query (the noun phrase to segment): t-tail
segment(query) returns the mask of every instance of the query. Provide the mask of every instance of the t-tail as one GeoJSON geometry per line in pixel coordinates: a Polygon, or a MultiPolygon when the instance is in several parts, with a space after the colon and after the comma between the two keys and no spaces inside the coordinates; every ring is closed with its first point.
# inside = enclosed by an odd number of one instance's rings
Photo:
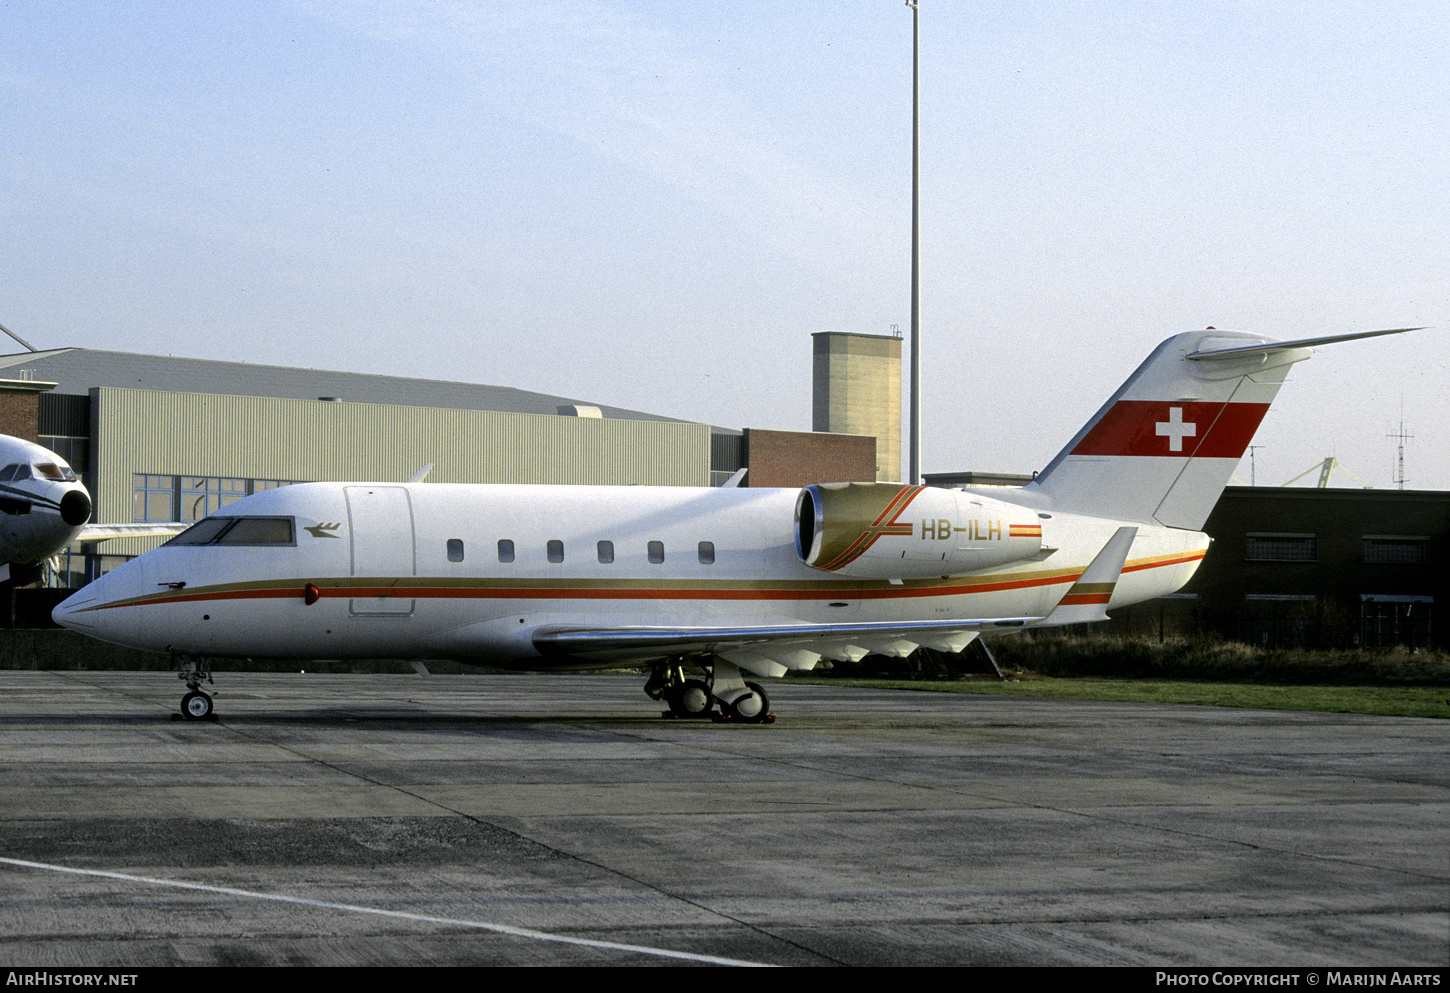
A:
{"type": "Polygon", "coordinates": [[[1313,355],[1312,346],[1418,329],[1393,329],[1284,341],[1258,334],[1210,329],[1177,335],[1162,343],[1025,490],[1042,495],[1060,510],[1124,521],[1150,523],[1197,531],[1201,528],[1244,454],[1292,365],[1313,355]]]}

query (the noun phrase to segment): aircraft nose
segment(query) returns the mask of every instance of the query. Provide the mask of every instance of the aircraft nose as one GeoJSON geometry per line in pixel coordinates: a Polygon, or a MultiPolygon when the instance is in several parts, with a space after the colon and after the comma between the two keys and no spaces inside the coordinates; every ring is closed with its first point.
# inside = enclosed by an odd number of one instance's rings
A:
{"type": "Polygon", "coordinates": [[[92,502],[87,492],[82,488],[78,488],[68,491],[62,498],[60,504],[60,513],[63,520],[68,526],[77,527],[89,522],[92,510],[92,502]]]}
{"type": "Polygon", "coordinates": [[[93,626],[82,621],[85,609],[95,603],[97,599],[94,591],[89,587],[85,587],[73,594],[54,608],[51,615],[54,622],[69,629],[83,631],[93,626]]]}

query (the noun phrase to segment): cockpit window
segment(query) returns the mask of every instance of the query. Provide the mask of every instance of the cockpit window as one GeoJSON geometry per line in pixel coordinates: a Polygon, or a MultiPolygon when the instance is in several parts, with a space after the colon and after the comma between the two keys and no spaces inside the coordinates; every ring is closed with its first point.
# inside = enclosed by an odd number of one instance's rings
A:
{"type": "Polygon", "coordinates": [[[168,546],[187,545],[206,545],[216,538],[219,533],[233,523],[236,518],[222,517],[211,517],[204,519],[179,534],[164,544],[168,546]]]}
{"type": "Polygon", "coordinates": [[[270,517],[244,516],[240,517],[207,517],[166,543],[167,546],[194,545],[265,546],[295,546],[294,518],[288,517],[270,517]]]}
{"type": "Polygon", "coordinates": [[[69,482],[76,481],[77,477],[73,470],[68,467],[54,463],[48,462],[34,464],[35,474],[39,477],[52,480],[69,482]]]}
{"type": "Polygon", "coordinates": [[[19,464],[9,464],[0,469],[0,482],[9,481],[13,479],[17,470],[20,468],[19,464]]]}
{"type": "Polygon", "coordinates": [[[13,481],[19,481],[31,478],[31,470],[29,465],[21,464],[16,467],[16,470],[12,478],[13,481]]]}
{"type": "Polygon", "coordinates": [[[289,517],[238,517],[234,526],[219,535],[216,543],[223,545],[294,545],[293,519],[289,517]]]}

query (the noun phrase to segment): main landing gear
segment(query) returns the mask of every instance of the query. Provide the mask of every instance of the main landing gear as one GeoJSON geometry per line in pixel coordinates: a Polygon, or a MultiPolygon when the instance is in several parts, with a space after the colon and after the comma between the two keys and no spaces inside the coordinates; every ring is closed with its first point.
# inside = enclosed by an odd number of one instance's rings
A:
{"type": "Polygon", "coordinates": [[[179,715],[173,715],[173,720],[216,720],[213,705],[212,696],[201,690],[202,682],[213,683],[211,672],[199,656],[178,655],[173,657],[173,662],[181,668],[177,678],[185,681],[188,691],[182,698],[179,715]]]}
{"type": "Polygon", "coordinates": [[[681,662],[671,662],[655,667],[644,691],[652,698],[665,701],[669,708],[665,716],[687,719],[708,717],[718,722],[757,723],[774,723],[775,715],[770,712],[769,696],[759,683],[744,681],[737,666],[732,663],[716,660],[709,668],[708,679],[685,676],[681,662]]]}

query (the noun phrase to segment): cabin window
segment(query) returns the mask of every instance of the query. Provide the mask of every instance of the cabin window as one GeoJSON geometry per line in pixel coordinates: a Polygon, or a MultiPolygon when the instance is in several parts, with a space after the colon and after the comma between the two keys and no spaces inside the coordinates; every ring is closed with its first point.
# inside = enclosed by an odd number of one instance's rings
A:
{"type": "Polygon", "coordinates": [[[448,561],[453,562],[462,562],[464,559],[464,544],[462,539],[449,539],[446,544],[447,556],[448,561]]]}
{"type": "Polygon", "coordinates": [[[703,541],[698,543],[698,563],[707,565],[714,564],[715,560],[715,550],[713,542],[703,541]]]}
{"type": "Polygon", "coordinates": [[[602,564],[610,564],[614,562],[614,546],[612,541],[604,540],[600,540],[597,545],[598,561],[602,564]]]}
{"type": "Polygon", "coordinates": [[[662,542],[658,541],[650,541],[648,544],[648,559],[651,564],[659,564],[663,563],[665,559],[664,546],[662,542]]]}
{"type": "Polygon", "coordinates": [[[548,561],[552,563],[560,563],[564,561],[564,544],[562,540],[554,539],[547,542],[546,548],[548,561]]]}
{"type": "Polygon", "coordinates": [[[503,563],[512,563],[515,559],[515,555],[514,542],[509,539],[502,539],[498,541],[498,560],[503,563]]]}

